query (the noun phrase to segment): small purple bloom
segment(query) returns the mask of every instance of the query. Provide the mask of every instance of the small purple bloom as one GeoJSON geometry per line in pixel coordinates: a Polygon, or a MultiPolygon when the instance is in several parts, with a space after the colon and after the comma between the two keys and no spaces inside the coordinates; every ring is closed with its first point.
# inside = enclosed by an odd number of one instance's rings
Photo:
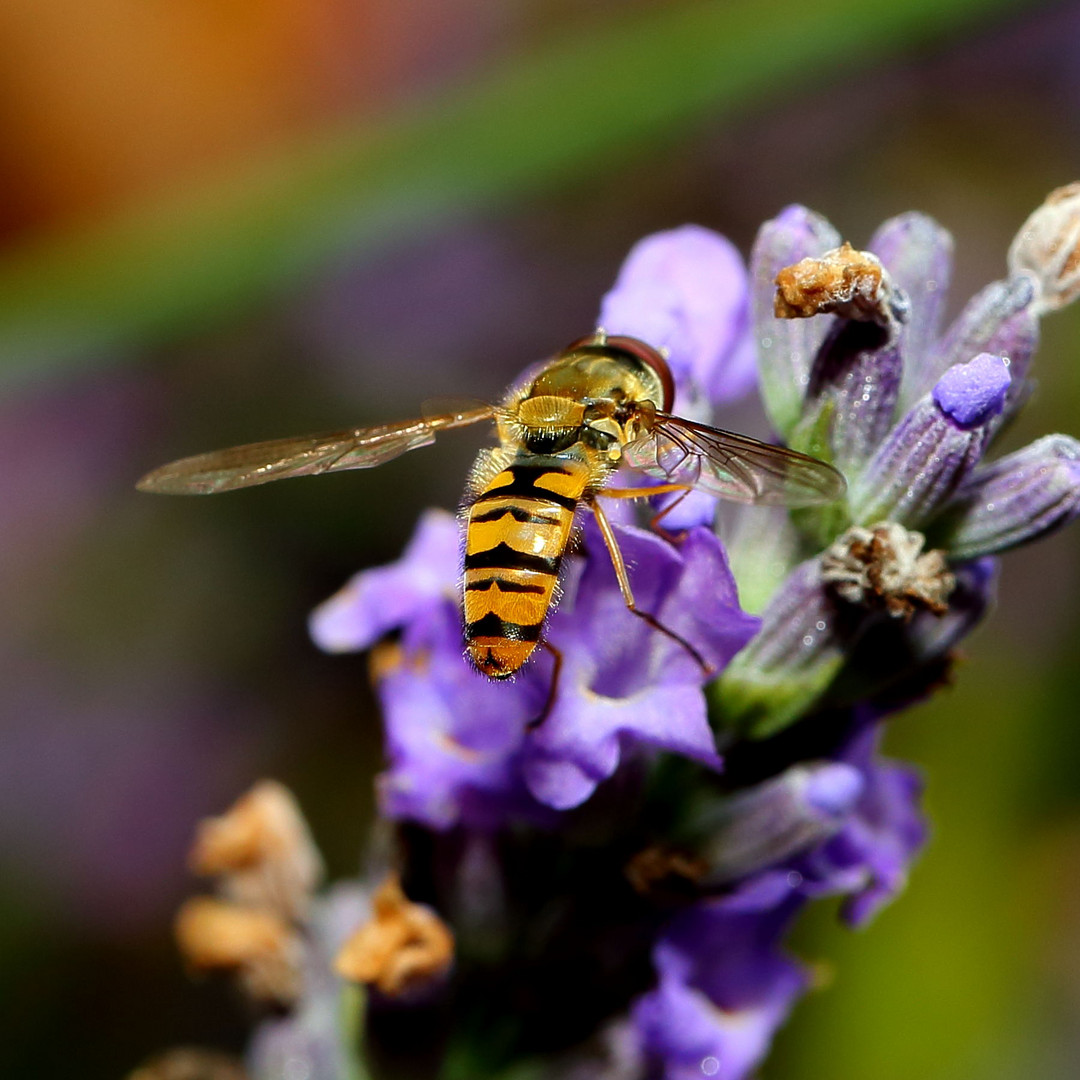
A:
{"type": "MultiPolygon", "coordinates": [[[[617,766],[624,738],[680,753],[714,768],[720,767],[702,690],[706,675],[684,648],[627,611],[597,529],[591,521],[585,526],[587,559],[575,596],[567,596],[551,624],[548,638],[564,655],[559,694],[549,717],[533,734],[524,774],[531,791],[542,803],[562,809],[582,803],[617,766]]],[[[694,645],[715,671],[720,671],[755,633],[759,621],[739,610],[736,588],[721,545],[709,529],[691,529],[677,548],[653,534],[630,528],[620,530],[620,546],[629,565],[637,567],[632,584],[638,605],[694,645]]]]}
{"type": "Polygon", "coordinates": [[[377,779],[380,810],[388,819],[417,821],[439,830],[462,824],[491,830],[511,818],[544,821],[547,814],[527,793],[521,773],[528,724],[543,708],[544,686],[539,680],[522,677],[513,685],[494,683],[472,670],[462,654],[460,617],[456,604],[444,600],[411,621],[402,635],[400,662],[387,666],[377,685],[383,708],[389,768],[377,779]]]}
{"type": "Polygon", "coordinates": [[[750,885],[722,899],[701,903],[677,916],[662,935],[652,955],[658,976],[658,987],[638,1000],[632,1011],[646,1054],[661,1066],[665,1080],[700,1080],[701,1076],[737,1080],[747,1077],[767,1054],[773,1035],[808,984],[808,974],[779,950],[779,939],[802,902],[783,875],[753,880],[750,885]]]}
{"type": "Polygon", "coordinates": [[[725,237],[694,224],[647,236],[634,246],[621,268],[616,283],[603,299],[598,322],[608,333],[635,336],[666,353],[677,387],[676,410],[685,413],[701,398],[712,405],[742,397],[756,382],[755,359],[750,341],[747,272],[739,252],[725,237]]]}
{"type": "Polygon", "coordinates": [[[839,757],[860,772],[862,779],[860,794],[842,830],[796,864],[804,879],[807,894],[842,892],[851,894],[843,907],[843,918],[854,927],[865,923],[906,885],[908,866],[925,842],[927,829],[919,808],[923,780],[914,769],[881,758],[877,752],[881,726],[867,722],[839,757]]]}
{"type": "Polygon", "coordinates": [[[708,869],[699,884],[708,889],[738,881],[815,847],[841,829],[862,793],[865,781],[857,768],[844,762],[814,761],[789,766],[782,773],[728,797],[714,800],[689,822],[692,830],[705,837],[696,850],[708,869]]]}
{"type": "Polygon", "coordinates": [[[365,649],[389,632],[404,625],[442,599],[456,597],[460,572],[461,549],[460,528],[453,516],[444,511],[429,510],[422,517],[415,533],[401,558],[386,566],[358,573],[338,592],[315,609],[310,618],[309,630],[316,644],[326,652],[345,652],[365,649]]]}
{"type": "MultiPolygon", "coordinates": [[[[416,820],[441,829],[460,823],[489,829],[517,816],[544,821],[549,808],[566,809],[584,802],[601,782],[613,774],[628,746],[652,747],[682,754],[715,769],[720,765],[702,691],[707,675],[683,647],[627,611],[599,532],[591,521],[585,526],[586,556],[570,559],[560,610],[551,618],[546,637],[564,658],[550,715],[533,731],[528,724],[541,714],[552,677],[552,664],[541,656],[510,683],[494,683],[472,670],[463,655],[459,612],[447,595],[458,583],[457,563],[451,570],[445,557],[457,525],[447,516],[425,518],[405,561],[358,575],[334,610],[338,626],[362,628],[354,639],[366,645],[371,627],[403,629],[399,655],[380,665],[379,693],[385,711],[389,768],[380,780],[381,807],[386,816],[416,820]],[[438,554],[409,603],[399,606],[396,625],[376,611],[401,568],[427,550],[438,554]]],[[[691,643],[718,672],[755,632],[759,621],[741,611],[720,541],[704,527],[690,531],[678,547],[637,528],[615,526],[631,575],[637,604],[691,643]]]]}

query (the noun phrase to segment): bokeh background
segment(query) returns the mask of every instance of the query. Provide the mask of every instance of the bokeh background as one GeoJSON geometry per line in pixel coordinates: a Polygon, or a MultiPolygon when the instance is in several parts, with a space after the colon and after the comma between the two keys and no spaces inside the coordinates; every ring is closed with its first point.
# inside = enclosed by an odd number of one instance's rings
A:
{"type": "MultiPolygon", "coordinates": [[[[823,211],[856,243],[883,218],[912,207],[934,214],[958,240],[953,305],[1002,272],[1010,236],[1049,189],[1080,177],[1080,4],[984,0],[645,2],[641,0],[228,0],[0,0],[0,903],[0,1058],[5,1076],[117,1078],[153,1051],[181,1042],[240,1048],[247,1018],[221,985],[191,983],[171,947],[170,917],[192,885],[183,864],[192,825],[268,774],[295,788],[336,877],[354,871],[363,842],[381,743],[363,658],[319,656],[305,636],[306,613],[359,567],[395,558],[423,506],[454,506],[476,442],[465,434],[381,469],[188,502],[136,495],[131,485],[151,465],[212,446],[411,415],[425,396],[497,394],[521,367],[586,331],[625,251],[643,233],[693,220],[725,232],[746,252],[759,222],[794,200],[823,211]]],[[[850,935],[823,904],[799,928],[797,947],[819,967],[821,988],[801,1005],[762,1074],[772,1080],[1048,1080],[1076,1076],[1080,1035],[1080,529],[1006,558],[999,611],[971,643],[956,686],[893,724],[888,748],[924,767],[935,834],[902,899],[865,932],[850,935]]],[[[1042,387],[1009,444],[1055,429],[1080,435],[1080,307],[1048,318],[1037,370],[1042,387]]]]}

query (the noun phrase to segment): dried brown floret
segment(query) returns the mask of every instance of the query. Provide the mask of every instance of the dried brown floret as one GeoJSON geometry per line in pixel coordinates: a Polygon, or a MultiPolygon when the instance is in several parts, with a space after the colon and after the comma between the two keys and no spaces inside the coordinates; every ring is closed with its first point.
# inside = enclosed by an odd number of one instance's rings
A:
{"type": "Polygon", "coordinates": [[[454,952],[454,938],[446,924],[429,908],[409,901],[402,890],[398,874],[390,873],[375,893],[372,900],[373,911],[371,919],[357,930],[340,951],[335,962],[336,971],[348,980],[372,984],[389,997],[400,996],[428,985],[444,976],[452,963],[454,952]]]}
{"type": "Polygon", "coordinates": [[[323,871],[322,862],[294,796],[282,784],[263,779],[223,815],[203,821],[199,826],[189,860],[191,868],[201,875],[218,877],[221,893],[238,903],[267,909],[294,920],[303,918],[323,871]]]}
{"type": "Polygon", "coordinates": [[[955,585],[955,576],[948,570],[944,554],[941,550],[922,551],[926,539],[920,533],[908,530],[893,522],[882,522],[868,528],[860,526],[852,527],[835,541],[822,556],[822,577],[837,595],[850,603],[882,608],[894,617],[910,618],[920,606],[942,615],[947,609],[949,596],[955,585]]]}
{"type": "Polygon", "coordinates": [[[178,911],[174,926],[177,943],[185,960],[193,969],[203,971],[221,970],[236,972],[248,993],[257,1000],[289,1004],[296,1000],[301,990],[302,941],[294,928],[280,916],[270,911],[257,909],[210,897],[196,897],[185,902],[178,911]]]}
{"type": "Polygon", "coordinates": [[[697,856],[661,845],[654,845],[637,852],[626,865],[625,874],[631,885],[640,895],[651,895],[691,891],[708,873],[709,868],[705,860],[697,856]]]}
{"type": "Polygon", "coordinates": [[[851,319],[876,322],[886,325],[893,318],[889,303],[890,282],[879,260],[872,254],[854,249],[850,243],[845,243],[819,257],[807,257],[777,273],[774,309],[777,318],[806,318],[821,314],[835,313],[851,319]]]}
{"type": "Polygon", "coordinates": [[[1042,205],[1031,214],[1014,239],[1009,251],[1008,263],[1011,274],[1026,272],[1033,275],[1039,282],[1039,310],[1046,311],[1057,309],[1075,300],[1080,294],[1080,181],[1059,188],[1049,194],[1042,205]]]}
{"type": "Polygon", "coordinates": [[[247,1080],[248,1075],[239,1060],[225,1053],[194,1047],[178,1047],[165,1052],[148,1061],[129,1074],[126,1080],[247,1080]]]}

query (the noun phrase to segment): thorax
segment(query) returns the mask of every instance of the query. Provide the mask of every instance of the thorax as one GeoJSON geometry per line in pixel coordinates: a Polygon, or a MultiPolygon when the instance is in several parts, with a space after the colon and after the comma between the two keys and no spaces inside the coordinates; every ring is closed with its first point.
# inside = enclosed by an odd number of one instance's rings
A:
{"type": "Polygon", "coordinates": [[[511,392],[498,425],[504,447],[515,449],[518,460],[534,455],[543,458],[567,458],[578,461],[596,473],[597,487],[620,462],[623,447],[643,434],[661,396],[655,375],[644,366],[628,358],[595,350],[567,352],[549,363],[534,378],[511,392]]]}

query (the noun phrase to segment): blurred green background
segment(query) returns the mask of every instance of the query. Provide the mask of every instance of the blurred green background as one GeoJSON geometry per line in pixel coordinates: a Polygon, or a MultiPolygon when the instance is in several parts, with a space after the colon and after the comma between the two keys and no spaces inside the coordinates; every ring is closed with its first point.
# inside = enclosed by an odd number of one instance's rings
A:
{"type": "MultiPolygon", "coordinates": [[[[178,455],[252,439],[408,416],[429,395],[495,395],[523,366],[586,331],[626,249],[643,233],[693,220],[726,233],[746,252],[759,223],[792,200],[820,209],[857,243],[883,218],[913,207],[936,215],[958,241],[952,308],[1002,271],[1010,236],[1049,189],[1080,177],[1080,3],[898,0],[876,9],[847,0],[685,3],[620,0],[237,0],[212,6],[187,0],[1,0],[0,10],[0,552],[0,1044],[5,1076],[109,1078],[175,1042],[241,1046],[246,1017],[219,984],[192,984],[171,948],[170,917],[192,886],[183,865],[192,825],[268,774],[297,791],[335,876],[356,869],[381,745],[363,657],[321,657],[305,638],[306,613],[358,568],[395,557],[423,506],[455,506],[475,445],[466,435],[378,470],[188,502],[137,496],[131,485],[144,470],[178,455]]],[[[822,983],[782,1034],[763,1075],[772,1080],[1012,1080],[1076,1076],[1080,1048],[1080,531],[1005,558],[999,611],[970,644],[955,687],[893,724],[889,749],[924,766],[935,835],[904,897],[865,932],[848,934],[824,904],[798,929],[798,948],[818,965],[822,983]]],[[[1049,318],[1036,372],[1042,385],[1009,445],[1053,429],[1080,435],[1080,308],[1049,318]]]]}

